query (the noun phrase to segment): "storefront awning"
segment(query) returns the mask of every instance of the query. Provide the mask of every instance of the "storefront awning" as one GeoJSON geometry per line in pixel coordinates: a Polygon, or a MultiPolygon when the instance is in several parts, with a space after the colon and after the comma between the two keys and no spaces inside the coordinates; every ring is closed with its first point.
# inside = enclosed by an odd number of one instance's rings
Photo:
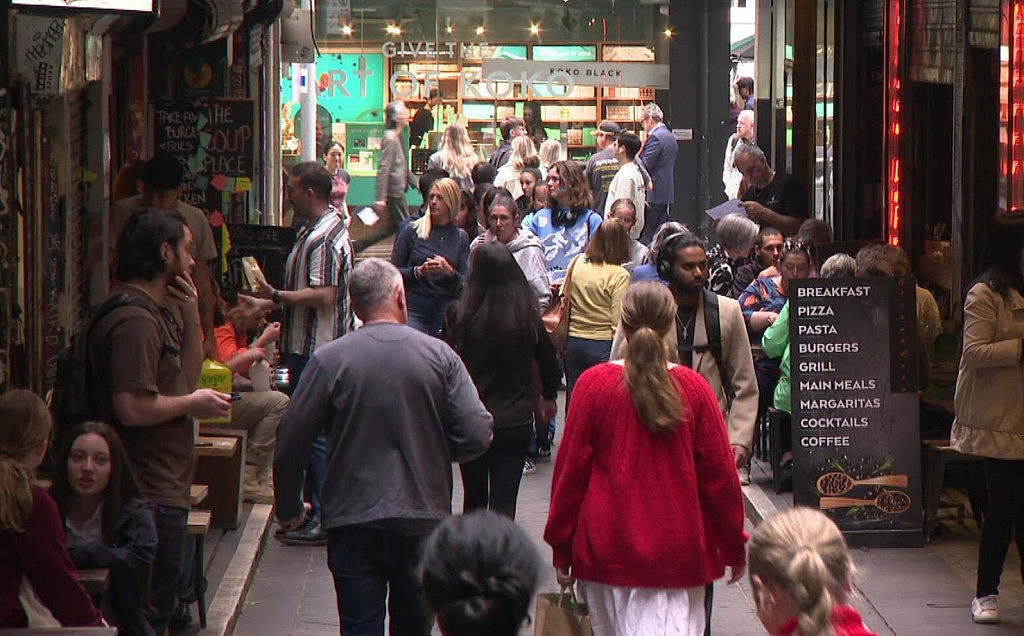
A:
{"type": "Polygon", "coordinates": [[[731,45],[731,57],[735,59],[754,59],[754,37],[756,36],[751,35],[738,40],[731,45]]]}

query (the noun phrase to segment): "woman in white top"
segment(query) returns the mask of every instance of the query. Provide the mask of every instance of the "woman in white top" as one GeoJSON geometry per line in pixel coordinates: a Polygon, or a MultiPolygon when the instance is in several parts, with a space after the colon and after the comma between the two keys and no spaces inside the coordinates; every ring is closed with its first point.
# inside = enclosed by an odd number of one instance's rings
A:
{"type": "Polygon", "coordinates": [[[428,161],[428,169],[442,169],[448,172],[450,177],[455,180],[461,188],[470,190],[474,189],[471,177],[472,169],[479,159],[474,150],[466,128],[458,122],[453,122],[446,127],[439,150],[432,154],[428,161]]]}
{"type": "Polygon", "coordinates": [[[524,135],[513,138],[511,143],[512,151],[509,161],[498,170],[494,182],[495,187],[503,187],[507,189],[515,200],[523,194],[520,182],[520,171],[532,162],[537,162],[537,152],[533,142],[530,138],[524,135]]]}

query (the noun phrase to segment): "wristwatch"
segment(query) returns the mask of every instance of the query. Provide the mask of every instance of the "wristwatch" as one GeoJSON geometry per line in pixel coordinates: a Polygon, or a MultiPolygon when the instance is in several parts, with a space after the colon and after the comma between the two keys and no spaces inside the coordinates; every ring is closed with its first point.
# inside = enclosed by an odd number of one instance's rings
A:
{"type": "Polygon", "coordinates": [[[272,300],[275,304],[279,305],[283,305],[281,298],[280,292],[276,289],[272,294],[272,300]]]}

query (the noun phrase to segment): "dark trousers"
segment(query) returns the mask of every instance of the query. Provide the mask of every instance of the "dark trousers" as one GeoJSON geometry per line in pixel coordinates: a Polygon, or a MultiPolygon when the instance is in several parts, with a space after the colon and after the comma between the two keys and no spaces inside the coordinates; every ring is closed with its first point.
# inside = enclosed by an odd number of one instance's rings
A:
{"type": "MultiPolygon", "coordinates": [[[[319,519],[321,515],[321,505],[320,496],[325,478],[326,468],[326,440],[325,433],[321,430],[314,441],[309,462],[307,463],[304,490],[315,518],[319,519]]],[[[298,386],[305,367],[309,361],[309,357],[296,353],[287,353],[282,355],[281,363],[289,369],[291,392],[292,394],[298,386]]]]}
{"type": "Polygon", "coordinates": [[[586,370],[598,364],[609,360],[611,351],[612,341],[584,339],[570,336],[567,343],[565,358],[567,392],[566,397],[566,412],[568,408],[574,386],[580,375],[586,370]]]}
{"type": "Polygon", "coordinates": [[[186,545],[188,509],[171,506],[156,505],[153,510],[158,542],[152,568],[147,619],[156,634],[163,634],[167,627],[178,603],[178,582],[186,560],[186,545]]]}
{"type": "Polygon", "coordinates": [[[409,218],[410,214],[406,197],[403,195],[399,197],[387,197],[386,202],[386,210],[388,214],[393,220],[396,226],[404,220],[409,218]]]}
{"type": "Polygon", "coordinates": [[[460,469],[464,487],[464,513],[479,509],[489,509],[515,520],[518,493],[524,464],[531,441],[532,422],[520,426],[493,429],[494,437],[488,451],[479,458],[460,464],[460,469]]]}
{"type": "MultiPolygon", "coordinates": [[[[758,410],[756,422],[760,425],[765,421],[769,408],[773,406],[775,389],[780,377],[780,372],[778,368],[755,366],[755,375],[759,393],[758,410]]],[[[780,453],[792,450],[792,438],[786,430],[780,437],[781,443],[780,453]]]]}
{"type": "Polygon", "coordinates": [[[342,636],[383,636],[386,600],[391,636],[426,636],[430,633],[433,620],[427,608],[415,575],[424,537],[410,537],[392,531],[362,526],[345,526],[328,530],[328,564],[334,579],[342,636]]]}
{"type": "MultiPolygon", "coordinates": [[[[979,548],[977,583],[977,597],[998,594],[998,587],[1011,538],[1015,540],[1019,554],[1024,554],[1024,460],[1008,460],[984,458],[989,503],[987,516],[984,520],[979,548]]],[[[1024,564],[1020,575],[1024,581],[1024,564]]]]}
{"type": "Polygon", "coordinates": [[[669,204],[665,203],[649,203],[647,207],[646,215],[643,228],[639,241],[645,245],[649,245],[656,231],[662,225],[669,220],[669,204]]]}

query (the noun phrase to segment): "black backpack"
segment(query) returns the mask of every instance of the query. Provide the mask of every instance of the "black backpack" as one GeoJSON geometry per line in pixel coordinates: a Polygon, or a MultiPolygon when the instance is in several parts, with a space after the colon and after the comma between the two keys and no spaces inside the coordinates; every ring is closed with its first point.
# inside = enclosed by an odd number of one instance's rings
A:
{"type": "Polygon", "coordinates": [[[58,439],[75,426],[83,422],[101,418],[100,406],[97,401],[92,386],[92,376],[88,346],[93,326],[114,310],[126,306],[142,307],[152,312],[153,308],[150,303],[132,294],[120,293],[107,299],[96,308],[85,332],[72,336],[70,343],[60,354],[57,361],[56,377],[50,400],[50,406],[54,419],[58,439]]]}
{"type": "MultiPolygon", "coordinates": [[[[701,353],[710,351],[716,363],[724,391],[730,403],[735,396],[731,377],[728,373],[724,363],[718,295],[706,289],[703,292],[703,312],[708,341],[707,345],[693,346],[693,353],[701,353]]],[[[681,359],[684,353],[684,345],[680,342],[679,349],[681,359]]]]}

